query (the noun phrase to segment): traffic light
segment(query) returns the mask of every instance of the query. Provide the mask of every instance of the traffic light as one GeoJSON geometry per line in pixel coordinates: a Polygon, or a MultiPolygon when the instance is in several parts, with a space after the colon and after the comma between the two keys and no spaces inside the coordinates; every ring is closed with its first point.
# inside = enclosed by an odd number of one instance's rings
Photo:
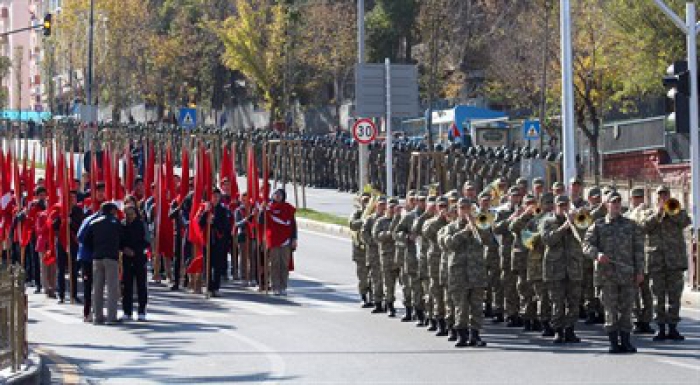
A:
{"type": "Polygon", "coordinates": [[[44,36],[49,36],[51,35],[52,17],[52,13],[51,15],[50,13],[45,15],[43,25],[43,32],[44,36]]]}
{"type": "Polygon", "coordinates": [[[677,133],[689,133],[689,122],[690,110],[689,106],[690,96],[690,77],[687,61],[677,61],[668,67],[667,74],[663,79],[664,86],[668,89],[667,98],[666,113],[669,114],[669,120],[674,120],[677,133]]]}

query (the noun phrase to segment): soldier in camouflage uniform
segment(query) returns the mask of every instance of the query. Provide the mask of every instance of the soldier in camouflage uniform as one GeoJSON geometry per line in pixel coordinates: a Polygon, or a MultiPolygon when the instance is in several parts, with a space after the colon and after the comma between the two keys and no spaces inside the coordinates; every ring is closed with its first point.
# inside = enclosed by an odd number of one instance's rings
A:
{"type": "Polygon", "coordinates": [[[405,316],[400,320],[403,322],[410,322],[413,318],[413,310],[415,309],[416,313],[424,311],[421,298],[420,282],[418,278],[418,260],[416,240],[416,236],[412,232],[413,223],[422,215],[425,210],[425,196],[417,197],[416,191],[409,191],[406,201],[405,213],[401,217],[398,224],[394,230],[393,236],[396,242],[397,252],[397,261],[401,270],[401,279],[403,286],[404,305],[406,309],[405,316]]]}
{"type": "MultiPolygon", "coordinates": [[[[586,324],[604,323],[604,311],[598,295],[597,294],[598,291],[594,284],[594,265],[593,260],[584,257],[583,264],[582,299],[583,310],[586,318],[586,324]]],[[[607,208],[602,202],[602,192],[600,188],[594,187],[589,191],[588,200],[588,205],[586,208],[589,212],[592,220],[595,221],[605,217],[607,213],[607,208]]]]}
{"type": "MultiPolygon", "coordinates": [[[[653,299],[650,287],[650,280],[649,275],[645,273],[644,280],[640,285],[636,293],[635,304],[635,309],[636,319],[634,331],[635,334],[652,334],[656,331],[650,325],[652,320],[653,308],[653,299]]],[[[624,216],[634,221],[641,226],[644,220],[650,213],[649,208],[644,201],[646,196],[643,188],[635,188],[631,190],[630,204],[630,208],[624,216]]],[[[646,252],[645,254],[645,262],[646,260],[646,252]]]]}
{"type": "Polygon", "coordinates": [[[444,292],[444,288],[440,283],[439,270],[440,266],[441,252],[438,242],[438,231],[448,224],[448,201],[446,197],[440,197],[438,200],[438,214],[434,217],[426,221],[422,230],[423,241],[427,241],[429,249],[427,255],[427,270],[430,281],[430,296],[433,302],[433,318],[430,319],[430,324],[429,331],[436,331],[439,329],[440,334],[446,334],[446,322],[445,318],[446,314],[444,292]]]}
{"type": "Polygon", "coordinates": [[[442,227],[438,233],[438,242],[441,252],[439,272],[439,283],[444,291],[445,305],[446,311],[445,316],[446,330],[442,329],[440,323],[439,326],[437,336],[449,335],[448,341],[456,341],[458,337],[455,329],[453,328],[455,320],[455,311],[453,298],[449,295],[448,276],[449,261],[452,256],[453,252],[446,247],[444,235],[449,231],[450,225],[458,221],[458,214],[457,199],[448,198],[450,203],[448,214],[448,225],[442,227]]]}
{"type": "Polygon", "coordinates": [[[526,227],[531,229],[535,234],[532,240],[532,246],[528,261],[528,280],[531,284],[534,290],[538,303],[538,315],[542,330],[542,337],[551,337],[555,335],[551,325],[552,309],[552,305],[548,285],[543,279],[543,258],[545,251],[545,246],[542,240],[542,222],[553,215],[555,195],[549,192],[541,194],[540,207],[542,212],[539,217],[530,212],[532,218],[526,227]]]}
{"type": "Polygon", "coordinates": [[[423,233],[424,224],[428,220],[434,217],[437,213],[437,199],[435,196],[427,197],[427,203],[425,211],[416,219],[412,226],[411,232],[420,243],[420,252],[418,262],[418,273],[419,289],[421,293],[420,298],[414,297],[419,301],[416,307],[416,317],[418,321],[417,326],[426,326],[429,324],[428,320],[434,318],[433,311],[433,302],[430,296],[430,281],[428,273],[428,258],[429,242],[423,233]],[[420,311],[419,306],[423,308],[424,311],[420,311]]]}
{"type": "MultiPolygon", "coordinates": [[[[517,276],[513,274],[512,267],[512,254],[514,238],[512,233],[509,228],[510,224],[523,210],[521,206],[522,197],[519,188],[514,186],[508,192],[508,196],[509,202],[504,206],[499,208],[494,225],[494,233],[500,237],[501,273],[502,271],[501,279],[504,296],[504,311],[507,317],[509,327],[519,327],[523,326],[521,318],[519,317],[520,305],[520,299],[517,290],[517,276]]],[[[497,316],[494,320],[497,322],[503,322],[503,318],[497,316]]]]}
{"type": "Polygon", "coordinates": [[[540,200],[542,195],[545,191],[545,183],[543,179],[539,177],[537,177],[533,179],[532,186],[532,195],[534,195],[536,199],[540,200]]]}
{"type": "Polygon", "coordinates": [[[602,296],[605,312],[605,330],[608,335],[610,343],[609,353],[636,352],[636,348],[630,343],[630,335],[632,328],[632,310],[635,292],[635,285],[643,281],[644,240],[641,228],[633,221],[621,215],[622,207],[620,193],[614,192],[607,195],[607,208],[608,213],[605,218],[599,219],[589,228],[585,236],[583,251],[591,259],[596,260],[596,286],[602,287],[602,296]]]}
{"type": "Polygon", "coordinates": [[[353,260],[356,264],[356,270],[358,281],[358,290],[363,303],[362,307],[367,308],[372,307],[372,302],[370,288],[369,269],[367,263],[367,254],[365,245],[361,235],[363,220],[362,216],[370,199],[370,193],[363,193],[361,197],[361,205],[351,216],[349,222],[349,226],[352,233],[353,248],[352,249],[352,256],[353,260]]]}
{"type": "Polygon", "coordinates": [[[388,201],[389,206],[383,217],[378,218],[373,228],[372,233],[379,246],[382,273],[385,290],[385,299],[386,307],[389,313],[389,317],[396,317],[396,311],[394,306],[396,285],[399,274],[399,267],[396,263],[396,253],[395,242],[392,235],[392,230],[398,223],[400,208],[396,199],[393,198],[388,201]]]}
{"type": "Polygon", "coordinates": [[[586,202],[583,196],[583,184],[581,180],[576,177],[572,177],[569,184],[570,188],[570,197],[572,205],[575,209],[581,208],[585,206],[586,202]]]}
{"type": "Polygon", "coordinates": [[[538,206],[538,202],[533,195],[529,195],[524,198],[525,211],[511,222],[510,229],[514,238],[511,268],[518,281],[517,287],[520,298],[520,303],[525,332],[541,330],[541,326],[538,321],[537,316],[538,305],[533,287],[528,279],[528,269],[531,252],[523,243],[522,234],[522,230],[526,229],[532,232],[537,232],[536,223],[534,223],[534,211],[538,206]]]}
{"type": "MultiPolygon", "coordinates": [[[[489,243],[484,249],[484,254],[487,272],[487,286],[485,292],[484,316],[490,318],[494,317],[494,315],[499,315],[503,319],[503,304],[504,300],[501,282],[501,276],[499,246],[495,241],[493,229],[488,230],[490,237],[494,238],[494,242],[489,243]],[[494,303],[495,305],[495,313],[494,310],[494,303]]],[[[478,204],[476,216],[483,215],[494,215],[494,211],[491,207],[491,195],[486,193],[481,193],[478,197],[478,204]]]]}
{"type": "Polygon", "coordinates": [[[493,246],[493,237],[489,230],[478,230],[471,215],[472,203],[468,198],[460,198],[458,219],[449,224],[441,235],[442,241],[449,252],[448,269],[448,293],[455,305],[455,320],[454,329],[459,336],[456,347],[475,346],[483,346],[487,344],[480,339],[480,332],[483,321],[482,302],[484,290],[487,284],[487,275],[483,250],[485,246],[493,246]]]}
{"type": "Polygon", "coordinates": [[[683,292],[684,282],[684,271],[688,269],[688,261],[686,243],[684,236],[685,229],[692,223],[686,211],[682,209],[678,214],[665,213],[664,206],[670,197],[670,189],[664,185],[656,189],[657,197],[657,208],[643,220],[643,226],[646,236],[646,273],[650,275],[652,292],[656,300],[656,321],[659,326],[659,331],[653,340],[658,341],[667,339],[679,341],[684,339],[677,329],[677,325],[680,320],[681,297],[683,292]],[[668,325],[668,333],[665,332],[668,325]]]}
{"type": "Polygon", "coordinates": [[[582,266],[583,255],[581,242],[582,238],[581,232],[573,226],[573,220],[570,216],[569,209],[570,202],[568,196],[557,196],[555,200],[555,215],[547,218],[542,225],[542,240],[545,245],[545,249],[543,265],[543,280],[548,286],[553,307],[552,325],[555,330],[556,336],[552,342],[556,343],[571,342],[575,343],[580,342],[574,331],[581,294],[582,266]]]}
{"type": "Polygon", "coordinates": [[[384,293],[384,287],[381,262],[379,251],[379,246],[373,235],[373,229],[377,220],[385,216],[387,201],[386,197],[381,197],[377,199],[376,208],[376,212],[365,219],[362,228],[362,237],[365,243],[367,264],[369,271],[374,304],[375,306],[371,313],[381,313],[385,311],[383,307],[384,293]]]}

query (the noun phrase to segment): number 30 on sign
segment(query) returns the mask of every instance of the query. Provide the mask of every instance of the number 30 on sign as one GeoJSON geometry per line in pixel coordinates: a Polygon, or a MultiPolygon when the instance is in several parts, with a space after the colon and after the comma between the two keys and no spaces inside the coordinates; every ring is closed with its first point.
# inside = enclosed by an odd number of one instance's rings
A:
{"type": "Polygon", "coordinates": [[[367,144],[371,143],[376,139],[377,133],[376,125],[369,119],[359,119],[353,126],[352,132],[354,138],[358,143],[363,144],[367,144]]]}

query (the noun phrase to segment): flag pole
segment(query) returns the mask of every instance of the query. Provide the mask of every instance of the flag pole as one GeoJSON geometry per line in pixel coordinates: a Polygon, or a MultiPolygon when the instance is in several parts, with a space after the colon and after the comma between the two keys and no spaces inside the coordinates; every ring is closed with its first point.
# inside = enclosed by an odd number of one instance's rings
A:
{"type": "MultiPolygon", "coordinates": [[[[208,215],[206,234],[206,286],[205,291],[207,300],[212,295],[209,289],[209,285],[211,278],[211,223],[213,219],[213,213],[215,208],[211,204],[212,197],[211,188],[209,188],[207,192],[209,192],[208,196],[205,198],[209,200],[210,208],[208,215]]],[[[212,156],[213,152],[209,150],[209,154],[204,155],[209,157],[209,164],[210,166],[208,171],[209,173],[209,179],[210,183],[213,183],[213,178],[212,174],[213,168],[211,167],[212,163],[212,156]]]]}

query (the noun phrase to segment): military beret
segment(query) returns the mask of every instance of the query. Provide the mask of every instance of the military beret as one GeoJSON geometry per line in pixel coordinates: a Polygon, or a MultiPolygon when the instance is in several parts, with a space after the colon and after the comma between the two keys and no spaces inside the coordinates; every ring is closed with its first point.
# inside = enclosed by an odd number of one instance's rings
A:
{"type": "Polygon", "coordinates": [[[437,202],[437,197],[435,196],[430,196],[428,197],[427,198],[427,202],[433,204],[437,202]]]}
{"type": "Polygon", "coordinates": [[[542,204],[553,204],[555,199],[555,198],[554,194],[550,192],[546,192],[541,195],[540,200],[542,204]]]}
{"type": "Polygon", "coordinates": [[[472,201],[469,198],[463,197],[459,199],[458,204],[460,206],[470,206],[472,205],[472,201]]]}
{"type": "Polygon", "coordinates": [[[456,190],[452,190],[447,193],[450,199],[459,199],[460,195],[458,191],[456,190]]]}
{"type": "Polygon", "coordinates": [[[643,188],[633,188],[631,191],[631,196],[634,197],[643,197],[645,196],[645,192],[643,188]]]}
{"type": "Polygon", "coordinates": [[[386,196],[380,196],[377,201],[377,203],[387,203],[388,199],[386,196]]]}
{"type": "Polygon", "coordinates": [[[533,185],[544,185],[544,179],[539,177],[537,177],[533,179],[533,185]]]}
{"type": "Polygon", "coordinates": [[[613,192],[617,191],[617,189],[613,186],[605,186],[602,191],[603,195],[607,195],[613,192]]]}
{"type": "Polygon", "coordinates": [[[506,183],[505,179],[500,177],[495,180],[495,184],[499,184],[506,183]]]}
{"type": "Polygon", "coordinates": [[[508,190],[508,194],[511,195],[520,195],[520,188],[513,186],[508,190]]]}
{"type": "Polygon", "coordinates": [[[589,198],[592,197],[600,197],[601,195],[601,189],[597,187],[593,187],[595,188],[591,188],[588,193],[589,198]]]}
{"type": "Polygon", "coordinates": [[[392,198],[388,200],[388,204],[391,206],[395,206],[399,204],[399,200],[396,198],[392,198]]]}
{"type": "Polygon", "coordinates": [[[611,202],[622,199],[621,195],[617,192],[616,191],[611,193],[607,196],[607,202],[611,202]]]}
{"type": "Polygon", "coordinates": [[[361,195],[361,197],[371,197],[371,194],[368,192],[363,192],[361,195]]]}
{"type": "Polygon", "coordinates": [[[526,178],[521,177],[517,179],[516,182],[517,185],[522,185],[527,186],[528,184],[528,182],[526,178]]]}
{"type": "Polygon", "coordinates": [[[478,195],[478,199],[480,199],[491,198],[491,194],[490,194],[487,192],[482,192],[478,195]]]}
{"type": "Polygon", "coordinates": [[[441,196],[437,198],[437,201],[438,205],[445,206],[449,204],[449,202],[448,198],[444,196],[441,196]]]}
{"type": "Polygon", "coordinates": [[[561,182],[554,182],[552,186],[553,189],[565,189],[565,185],[561,182]]]}
{"type": "Polygon", "coordinates": [[[466,189],[473,189],[475,188],[475,184],[472,181],[468,181],[464,183],[463,188],[466,189]]]}
{"type": "Polygon", "coordinates": [[[408,190],[407,197],[416,197],[418,194],[416,190],[410,190],[409,192],[408,190]]]}
{"type": "Polygon", "coordinates": [[[531,203],[536,202],[536,200],[535,196],[529,194],[524,197],[524,202],[527,203],[531,203]]]}
{"type": "Polygon", "coordinates": [[[664,185],[660,185],[656,190],[657,195],[658,194],[665,193],[670,193],[670,189],[668,186],[664,185]]]}
{"type": "Polygon", "coordinates": [[[571,177],[569,181],[569,184],[582,184],[582,182],[580,178],[576,177],[571,177]]]}

